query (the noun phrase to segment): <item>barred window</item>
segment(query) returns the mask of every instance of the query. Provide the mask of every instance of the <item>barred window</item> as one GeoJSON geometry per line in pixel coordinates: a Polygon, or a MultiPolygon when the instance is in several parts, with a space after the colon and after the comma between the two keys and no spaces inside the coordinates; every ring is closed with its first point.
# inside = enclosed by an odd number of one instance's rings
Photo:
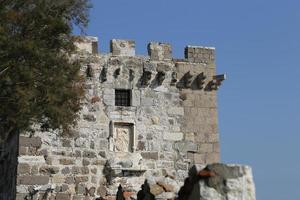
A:
{"type": "Polygon", "coordinates": [[[120,89],[116,89],[115,92],[115,105],[118,106],[131,106],[131,92],[130,90],[120,89]]]}

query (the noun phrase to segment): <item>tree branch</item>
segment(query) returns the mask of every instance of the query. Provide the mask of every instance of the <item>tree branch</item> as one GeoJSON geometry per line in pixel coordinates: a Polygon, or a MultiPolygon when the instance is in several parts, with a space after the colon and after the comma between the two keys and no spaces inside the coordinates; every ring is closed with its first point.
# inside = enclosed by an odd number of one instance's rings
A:
{"type": "Polygon", "coordinates": [[[6,71],[8,70],[10,66],[7,67],[3,70],[0,72],[0,76],[1,75],[6,71]]]}

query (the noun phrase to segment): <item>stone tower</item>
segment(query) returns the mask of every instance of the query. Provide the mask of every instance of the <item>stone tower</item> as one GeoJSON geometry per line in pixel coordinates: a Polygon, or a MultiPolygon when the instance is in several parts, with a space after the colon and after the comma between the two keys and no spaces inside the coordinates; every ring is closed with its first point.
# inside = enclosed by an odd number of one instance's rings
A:
{"type": "Polygon", "coordinates": [[[20,137],[20,149],[18,179],[18,197],[22,198],[29,194],[39,196],[46,195],[48,199],[52,196],[58,199],[83,199],[87,196],[91,198],[115,195],[119,184],[131,191],[137,192],[146,178],[151,182],[151,178],[173,176],[179,183],[186,177],[189,167],[194,164],[208,164],[220,161],[220,155],[217,110],[217,91],[226,75],[216,75],[215,58],[215,49],[209,47],[189,46],[185,47],[185,59],[173,59],[171,44],[151,42],[148,46],[149,56],[135,56],[135,42],[127,40],[111,40],[111,52],[107,54],[98,53],[98,39],[93,37],[87,37],[76,43],[79,50],[77,56],[84,58],[86,62],[81,71],[86,78],[85,86],[86,94],[78,125],[71,136],[63,137],[59,135],[59,131],[46,132],[36,131],[33,136],[25,133],[20,137]]]}

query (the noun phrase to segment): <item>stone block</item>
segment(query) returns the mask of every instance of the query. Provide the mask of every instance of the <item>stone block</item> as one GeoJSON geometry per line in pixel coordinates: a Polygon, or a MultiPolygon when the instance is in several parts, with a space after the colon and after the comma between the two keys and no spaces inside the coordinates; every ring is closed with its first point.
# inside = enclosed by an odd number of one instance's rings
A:
{"type": "Polygon", "coordinates": [[[156,196],[164,192],[164,189],[160,186],[156,184],[152,185],[150,185],[150,189],[151,195],[152,193],[155,197],[156,196]]]}
{"type": "Polygon", "coordinates": [[[105,197],[107,195],[107,191],[106,187],[102,184],[100,184],[100,185],[97,189],[97,194],[102,197],[105,197]]]}
{"type": "Polygon", "coordinates": [[[220,145],[217,141],[216,143],[213,143],[213,152],[218,152],[219,154],[220,150],[220,145]]]}
{"type": "Polygon", "coordinates": [[[138,141],[137,148],[136,150],[139,151],[144,151],[146,149],[145,145],[145,141],[138,141]]]}
{"type": "Polygon", "coordinates": [[[61,173],[65,175],[65,174],[69,174],[70,172],[70,168],[68,167],[66,167],[62,169],[61,172],[61,173]]]}
{"type": "Polygon", "coordinates": [[[28,193],[17,193],[16,196],[16,200],[24,200],[26,198],[27,194],[28,193]]]}
{"type": "Polygon", "coordinates": [[[92,168],[91,171],[91,173],[96,174],[97,174],[97,168],[92,168]]]}
{"type": "Polygon", "coordinates": [[[82,165],[85,166],[86,166],[90,165],[90,161],[86,159],[83,159],[82,161],[82,165]]]}
{"type": "Polygon", "coordinates": [[[141,152],[141,156],[145,159],[149,159],[158,160],[158,152],[141,152]]]}
{"type": "Polygon", "coordinates": [[[67,139],[62,139],[62,146],[65,147],[72,147],[71,142],[71,140],[67,139]]]}
{"type": "Polygon", "coordinates": [[[76,184],[84,182],[88,182],[89,179],[88,176],[76,176],[75,179],[75,183],[78,183],[76,184]]]}
{"type": "Polygon", "coordinates": [[[59,167],[51,166],[41,166],[39,170],[40,174],[50,175],[53,174],[57,174],[59,171],[60,170],[59,167]]]}
{"type": "Polygon", "coordinates": [[[89,168],[87,167],[81,167],[81,173],[87,175],[85,174],[89,174],[89,168]]]}
{"type": "Polygon", "coordinates": [[[115,106],[115,96],[113,95],[103,95],[103,103],[108,106],[115,106]]]}
{"type": "Polygon", "coordinates": [[[183,117],[184,113],[184,108],[182,107],[169,107],[169,109],[167,111],[168,114],[171,115],[182,115],[183,117]]]}
{"type": "Polygon", "coordinates": [[[28,148],[23,146],[19,146],[19,155],[23,156],[21,155],[27,155],[27,150],[28,148]]]}
{"type": "Polygon", "coordinates": [[[181,141],[183,138],[183,133],[181,132],[166,132],[163,134],[163,138],[164,140],[173,141],[181,141]]]}
{"type": "Polygon", "coordinates": [[[23,136],[20,136],[19,141],[20,146],[29,147],[33,147],[40,148],[42,144],[41,138],[39,137],[31,137],[31,138],[23,136]]]}
{"type": "Polygon", "coordinates": [[[184,136],[185,141],[187,141],[194,142],[195,140],[195,133],[193,132],[187,132],[189,133],[185,133],[184,136]]]}
{"type": "Polygon", "coordinates": [[[80,150],[75,150],[75,153],[72,155],[77,158],[77,157],[81,157],[81,155],[82,155],[80,150]]]}
{"type": "Polygon", "coordinates": [[[63,159],[59,159],[59,163],[62,165],[74,165],[75,164],[75,160],[74,159],[62,158],[63,159]]]}
{"type": "Polygon", "coordinates": [[[162,43],[152,42],[148,44],[148,53],[150,57],[151,60],[159,61],[164,60],[171,60],[172,58],[172,49],[170,44],[164,43],[162,43]]]}
{"type": "Polygon", "coordinates": [[[30,172],[30,168],[29,164],[25,163],[22,163],[18,164],[18,174],[29,174],[30,172]]]}
{"type": "Polygon", "coordinates": [[[73,175],[74,174],[79,174],[81,170],[80,171],[80,167],[76,166],[73,166],[71,171],[73,175]]]}
{"type": "Polygon", "coordinates": [[[129,40],[119,40],[113,39],[110,44],[111,50],[112,55],[115,56],[135,56],[135,41],[129,40]]]}
{"type": "Polygon", "coordinates": [[[21,163],[30,163],[32,165],[36,164],[37,165],[45,164],[45,160],[44,156],[19,156],[18,158],[18,162],[21,163]]]}
{"type": "Polygon", "coordinates": [[[154,103],[153,98],[147,97],[142,97],[141,100],[141,106],[153,106],[154,103]]]}
{"type": "Polygon", "coordinates": [[[218,134],[210,133],[212,134],[208,134],[208,142],[214,143],[215,142],[219,142],[219,134],[218,134]]]}
{"type": "Polygon", "coordinates": [[[106,163],[106,159],[98,159],[96,160],[91,164],[99,166],[104,166],[106,163]]]}
{"type": "Polygon", "coordinates": [[[185,49],[185,57],[189,62],[202,63],[206,63],[206,64],[210,63],[214,63],[215,55],[214,57],[215,52],[215,48],[211,47],[193,46],[187,46],[185,49]]]}
{"type": "Polygon", "coordinates": [[[141,95],[139,90],[132,90],[132,106],[138,107],[139,105],[140,107],[141,101],[140,103],[141,97],[141,95]]]}
{"type": "MultiPolygon", "coordinates": [[[[38,173],[39,166],[37,165],[35,165],[31,167],[31,174],[33,175],[37,175],[38,173]]],[[[32,164],[32,163],[31,162],[31,164],[32,164]]]]}
{"type": "Polygon", "coordinates": [[[211,153],[207,153],[206,156],[206,163],[209,164],[216,163],[220,162],[220,154],[218,153],[213,152],[211,153]]]}
{"type": "Polygon", "coordinates": [[[199,144],[199,152],[202,153],[209,153],[213,152],[213,144],[209,143],[201,143],[203,144],[199,144]]]}
{"type": "Polygon", "coordinates": [[[197,144],[193,142],[187,141],[183,141],[181,142],[177,142],[174,144],[174,148],[178,150],[178,152],[182,153],[191,152],[197,152],[198,150],[198,144],[197,144]]]}
{"type": "Polygon", "coordinates": [[[96,121],[96,117],[92,114],[85,114],[84,116],[83,114],[83,119],[89,122],[95,122],[96,121]]]}
{"type": "Polygon", "coordinates": [[[194,153],[193,155],[193,159],[195,164],[205,164],[206,162],[206,156],[207,155],[203,154],[194,153]]]}
{"type": "Polygon", "coordinates": [[[18,176],[18,184],[21,185],[45,185],[49,183],[49,176],[35,176],[26,175],[22,176],[18,176]]]}
{"type": "Polygon", "coordinates": [[[75,189],[76,193],[79,194],[85,194],[86,190],[86,186],[83,184],[76,184],[75,189]]]}
{"type": "Polygon", "coordinates": [[[70,200],[71,199],[71,195],[66,193],[59,193],[57,194],[56,195],[55,200],[70,200]]]}
{"type": "Polygon", "coordinates": [[[97,157],[95,152],[91,151],[84,151],[83,153],[83,157],[89,158],[93,158],[97,157]]]}
{"type": "Polygon", "coordinates": [[[73,176],[68,176],[67,178],[66,176],[65,183],[67,184],[71,184],[75,183],[75,180],[73,176]]]}
{"type": "Polygon", "coordinates": [[[98,52],[98,39],[97,37],[85,36],[86,37],[81,37],[76,40],[75,45],[77,48],[79,52],[91,54],[97,54],[98,52]]]}
{"type": "Polygon", "coordinates": [[[52,179],[51,177],[52,183],[59,184],[65,183],[66,177],[63,175],[52,175],[52,179]]]}

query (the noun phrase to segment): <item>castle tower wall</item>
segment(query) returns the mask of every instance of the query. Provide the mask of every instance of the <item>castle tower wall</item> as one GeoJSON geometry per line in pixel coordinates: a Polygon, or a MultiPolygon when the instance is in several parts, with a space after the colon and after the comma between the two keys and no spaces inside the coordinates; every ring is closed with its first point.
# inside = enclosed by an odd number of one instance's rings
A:
{"type": "Polygon", "coordinates": [[[194,164],[205,164],[219,161],[219,142],[217,120],[216,92],[222,80],[222,76],[215,76],[214,49],[203,47],[193,47],[189,46],[185,49],[186,59],[172,59],[172,49],[170,44],[153,42],[148,45],[149,56],[135,56],[135,42],[128,40],[112,40],[110,54],[100,54],[95,50],[97,38],[86,38],[77,44],[79,50],[78,56],[86,59],[86,64],[82,66],[81,72],[86,78],[85,87],[86,93],[77,127],[73,130],[71,135],[62,137],[58,131],[39,131],[38,124],[35,134],[25,133],[20,137],[20,151],[18,177],[18,197],[22,198],[36,191],[37,198],[43,195],[63,200],[68,199],[79,199],[112,196],[116,194],[117,188],[120,184],[128,190],[137,192],[146,178],[152,183],[156,177],[177,177],[173,180],[176,184],[174,191],[178,190],[188,172],[189,167],[194,164]]]}

